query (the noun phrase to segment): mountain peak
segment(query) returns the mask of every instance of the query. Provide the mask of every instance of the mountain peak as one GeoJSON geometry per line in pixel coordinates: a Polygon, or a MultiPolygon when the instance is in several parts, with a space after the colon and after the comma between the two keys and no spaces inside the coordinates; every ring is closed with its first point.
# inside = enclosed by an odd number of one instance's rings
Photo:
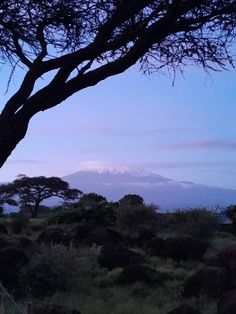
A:
{"type": "Polygon", "coordinates": [[[138,176],[151,175],[151,172],[145,170],[140,168],[126,165],[119,164],[119,165],[111,163],[100,162],[96,161],[89,161],[81,163],[80,164],[78,168],[78,171],[87,171],[96,173],[101,174],[108,174],[115,175],[128,174],[138,176]]]}
{"type": "Polygon", "coordinates": [[[92,161],[80,163],[76,172],[62,178],[71,184],[72,187],[78,188],[85,193],[95,192],[104,196],[110,200],[116,201],[128,194],[137,194],[142,196],[146,203],[154,203],[160,205],[160,208],[169,210],[175,208],[210,206],[213,204],[217,204],[225,206],[236,203],[236,191],[225,189],[201,185],[186,181],[178,181],[158,175],[155,171],[153,172],[147,171],[134,166],[120,165],[109,163],[92,161]]]}

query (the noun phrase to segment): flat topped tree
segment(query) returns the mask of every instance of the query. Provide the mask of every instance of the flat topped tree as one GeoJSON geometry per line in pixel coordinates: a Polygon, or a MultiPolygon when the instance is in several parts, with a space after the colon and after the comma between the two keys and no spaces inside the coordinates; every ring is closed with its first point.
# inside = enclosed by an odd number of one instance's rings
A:
{"type": "MultiPolygon", "coordinates": [[[[0,167],[2,166],[16,146],[25,137],[30,119],[39,112],[54,107],[75,93],[88,87],[94,85],[111,76],[121,73],[139,61],[143,72],[155,71],[166,67],[174,71],[181,69],[186,65],[194,63],[203,66],[204,70],[225,68],[232,60],[230,53],[230,44],[235,40],[236,10],[236,0],[108,0],[1,0],[0,5],[0,58],[3,63],[11,63],[13,73],[16,68],[23,68],[25,72],[24,77],[18,90],[2,107],[0,118],[0,167]],[[46,80],[45,86],[39,89],[34,89],[36,82],[49,72],[53,75],[51,81],[46,80]]],[[[11,72],[9,83],[12,76],[11,72]]]]}
{"type": "Polygon", "coordinates": [[[33,217],[37,217],[39,208],[41,203],[46,199],[53,197],[58,197],[66,201],[78,199],[82,192],[76,189],[70,189],[68,183],[57,177],[46,177],[42,176],[38,177],[28,177],[24,175],[19,175],[17,179],[10,185],[15,194],[19,197],[20,205],[28,209],[33,217]]]}

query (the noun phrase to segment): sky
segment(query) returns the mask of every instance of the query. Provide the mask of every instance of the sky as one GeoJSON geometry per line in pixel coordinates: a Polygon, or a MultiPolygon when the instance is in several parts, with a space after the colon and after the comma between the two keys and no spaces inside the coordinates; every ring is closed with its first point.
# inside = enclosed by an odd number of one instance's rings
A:
{"type": "MultiPolygon", "coordinates": [[[[4,182],[14,180],[18,174],[25,174],[29,176],[63,176],[77,171],[82,166],[92,162],[94,164],[105,163],[132,166],[150,170],[169,178],[222,187],[236,189],[236,91],[235,87],[236,77],[236,70],[207,74],[201,69],[194,67],[187,68],[183,76],[178,74],[173,85],[173,77],[167,74],[160,73],[149,76],[142,75],[138,70],[137,65],[122,74],[108,79],[95,86],[82,91],[74,95],[58,106],[35,116],[31,122],[25,139],[20,142],[6,163],[0,170],[0,182],[4,182]]],[[[8,93],[4,94],[6,85],[2,84],[1,89],[1,108],[5,101],[16,89],[22,76],[16,73],[8,93]]],[[[8,72],[3,70],[4,84],[7,80],[8,72]]]]}

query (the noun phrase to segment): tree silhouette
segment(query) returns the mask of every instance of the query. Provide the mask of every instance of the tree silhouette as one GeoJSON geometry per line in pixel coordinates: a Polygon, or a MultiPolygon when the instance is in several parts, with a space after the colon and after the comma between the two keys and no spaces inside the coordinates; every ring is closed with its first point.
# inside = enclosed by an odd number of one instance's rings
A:
{"type": "Polygon", "coordinates": [[[70,189],[68,183],[57,177],[46,177],[42,176],[38,177],[28,177],[24,175],[19,175],[17,179],[13,181],[10,185],[14,194],[18,196],[20,205],[25,208],[29,210],[33,218],[37,217],[39,208],[43,200],[53,197],[58,197],[66,201],[78,199],[82,192],[76,189],[70,189]]]}
{"type": "Polygon", "coordinates": [[[229,0],[106,0],[2,0],[0,4],[0,54],[1,62],[12,64],[12,71],[9,78],[9,83],[16,68],[23,68],[25,74],[19,88],[3,107],[0,117],[0,168],[19,142],[23,139],[26,133],[30,119],[39,112],[53,107],[64,101],[73,94],[90,86],[94,85],[111,76],[121,73],[139,61],[143,72],[152,72],[165,67],[175,71],[190,63],[195,63],[202,66],[205,70],[223,68],[233,61],[230,55],[230,45],[235,37],[236,9],[236,1],[229,0]],[[46,80],[45,86],[39,89],[35,88],[37,82],[47,73],[51,73],[51,81],[46,80]]]}
{"type": "Polygon", "coordinates": [[[103,196],[96,193],[88,193],[86,194],[82,194],[84,195],[80,198],[79,205],[86,206],[96,205],[101,204],[105,204],[107,203],[107,199],[103,196]]]}
{"type": "Polygon", "coordinates": [[[15,199],[14,198],[14,190],[11,184],[2,184],[4,185],[0,185],[0,214],[2,214],[4,210],[4,205],[7,204],[13,206],[17,206],[17,203],[15,199]]]}
{"type": "Polygon", "coordinates": [[[129,206],[142,205],[144,202],[143,198],[140,196],[136,194],[128,194],[124,196],[119,200],[119,205],[124,206],[129,206]]]}

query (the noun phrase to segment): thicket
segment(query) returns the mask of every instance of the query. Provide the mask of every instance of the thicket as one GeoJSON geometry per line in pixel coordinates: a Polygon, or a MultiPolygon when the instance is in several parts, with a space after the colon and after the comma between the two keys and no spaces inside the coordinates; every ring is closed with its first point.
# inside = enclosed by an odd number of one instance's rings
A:
{"type": "Polygon", "coordinates": [[[218,216],[216,212],[205,209],[193,208],[194,209],[180,210],[166,215],[166,220],[165,224],[170,231],[174,231],[198,238],[205,239],[209,239],[214,236],[217,229],[219,223],[218,216]]]}
{"type": "Polygon", "coordinates": [[[216,252],[227,243],[236,243],[234,236],[219,232],[219,213],[197,208],[169,213],[161,213],[153,206],[142,203],[141,198],[133,197],[140,201],[133,204],[125,202],[110,203],[99,197],[94,199],[88,197],[85,204],[79,203],[52,209],[41,214],[41,218],[33,219],[24,218],[23,213],[12,215],[6,219],[2,218],[1,222],[9,232],[0,237],[0,258],[2,249],[6,246],[16,247],[20,245],[20,250],[26,252],[27,260],[17,271],[15,281],[20,284],[15,287],[9,286],[9,291],[21,300],[32,300],[37,305],[50,303],[66,305],[79,311],[83,314],[93,314],[110,313],[111,307],[114,314],[128,314],[132,313],[149,314],[157,313],[166,314],[178,305],[187,302],[200,310],[202,314],[216,314],[216,299],[209,299],[206,295],[197,296],[190,300],[183,297],[182,293],[185,281],[200,269],[204,260],[214,252],[216,252]],[[151,273],[152,280],[159,276],[166,278],[163,282],[151,287],[145,280],[135,282],[136,278],[149,278],[151,273]],[[142,266],[132,267],[132,256],[137,256],[142,266]],[[135,281],[131,284],[126,284],[124,276],[135,281]],[[116,255],[109,256],[112,247],[117,249],[116,255]],[[128,268],[122,262],[125,258],[130,264],[128,268]],[[142,276],[134,272],[138,270],[143,272],[142,276]],[[30,238],[30,251],[27,242],[30,238]],[[102,256],[104,263],[99,264],[102,256]],[[63,242],[64,236],[68,241],[63,242]],[[44,232],[44,237],[40,236],[44,232]],[[117,267],[113,265],[123,265],[117,267]]]}

